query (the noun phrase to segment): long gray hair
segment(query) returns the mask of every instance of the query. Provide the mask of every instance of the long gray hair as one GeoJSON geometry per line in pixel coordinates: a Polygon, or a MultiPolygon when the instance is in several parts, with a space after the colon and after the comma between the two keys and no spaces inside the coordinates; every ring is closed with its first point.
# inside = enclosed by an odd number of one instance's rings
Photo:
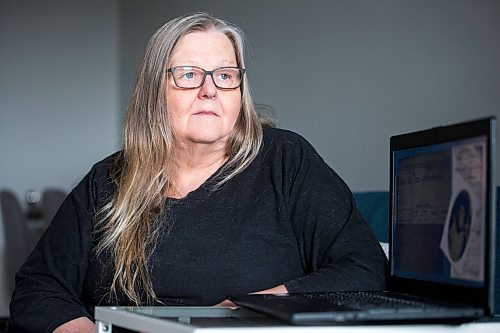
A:
{"type": "MultiPolygon", "coordinates": [[[[168,211],[165,195],[172,186],[172,177],[175,171],[172,161],[175,154],[174,147],[175,135],[171,127],[166,96],[166,71],[177,43],[185,35],[193,32],[214,30],[224,33],[233,45],[238,66],[244,68],[244,37],[239,28],[223,20],[204,13],[196,13],[171,20],[159,29],[148,42],[142,62],[138,70],[136,85],[129,105],[124,132],[124,148],[113,173],[116,191],[109,203],[103,208],[96,224],[96,231],[99,235],[99,242],[96,248],[97,253],[107,253],[113,259],[114,273],[110,294],[115,297],[119,291],[133,303],[140,304],[144,302],[151,304],[158,300],[153,287],[148,267],[151,255],[154,250],[168,211]]],[[[241,107],[238,119],[228,141],[226,152],[228,160],[219,177],[214,189],[221,186],[246,168],[256,156],[262,143],[262,126],[264,122],[258,116],[251,98],[247,79],[245,74],[241,87],[241,107]]]]}

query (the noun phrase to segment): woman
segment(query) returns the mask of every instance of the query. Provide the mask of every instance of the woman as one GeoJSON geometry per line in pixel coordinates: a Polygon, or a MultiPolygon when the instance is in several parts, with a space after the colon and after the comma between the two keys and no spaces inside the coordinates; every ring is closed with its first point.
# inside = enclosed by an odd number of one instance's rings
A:
{"type": "Polygon", "coordinates": [[[256,114],[250,95],[244,67],[242,33],[235,27],[220,19],[201,13],[174,19],[157,31],[147,46],[126,120],[124,147],[122,151],[98,163],[66,199],[43,238],[16,276],[16,287],[11,303],[10,332],[90,332],[96,329],[92,321],[93,307],[99,305],[223,305],[226,295],[256,292],[282,292],[375,289],[384,288],[385,256],[366,223],[357,211],[350,190],[304,139],[292,132],[266,127],[256,114]]]}

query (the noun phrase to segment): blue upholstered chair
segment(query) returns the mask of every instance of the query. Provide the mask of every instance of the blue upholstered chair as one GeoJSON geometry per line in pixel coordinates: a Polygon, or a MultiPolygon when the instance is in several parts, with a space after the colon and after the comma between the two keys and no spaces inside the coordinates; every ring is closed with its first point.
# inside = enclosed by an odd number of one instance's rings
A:
{"type": "Polygon", "coordinates": [[[361,213],[370,225],[375,234],[375,235],[380,242],[388,242],[389,207],[389,195],[387,191],[371,191],[369,192],[355,192],[354,197],[357,205],[361,213]]]}

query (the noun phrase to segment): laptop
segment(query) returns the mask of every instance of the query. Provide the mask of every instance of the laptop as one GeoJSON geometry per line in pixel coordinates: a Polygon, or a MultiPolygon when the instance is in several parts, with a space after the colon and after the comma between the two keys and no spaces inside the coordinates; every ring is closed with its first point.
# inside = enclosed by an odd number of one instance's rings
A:
{"type": "Polygon", "coordinates": [[[495,221],[495,156],[495,117],[482,119],[390,137],[389,265],[386,292],[361,292],[349,291],[320,293],[258,294],[231,296],[231,300],[241,307],[257,311],[293,324],[302,325],[327,325],[347,323],[428,322],[464,322],[492,315],[494,311],[495,221]]]}

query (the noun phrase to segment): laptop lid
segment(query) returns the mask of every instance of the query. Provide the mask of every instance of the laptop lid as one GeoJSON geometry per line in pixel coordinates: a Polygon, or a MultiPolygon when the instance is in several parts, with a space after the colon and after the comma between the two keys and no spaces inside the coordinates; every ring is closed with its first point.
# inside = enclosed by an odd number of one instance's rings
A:
{"type": "Polygon", "coordinates": [[[452,301],[466,302],[484,308],[488,315],[492,311],[493,297],[495,226],[494,158],[495,130],[495,117],[483,119],[390,137],[390,198],[389,253],[390,271],[388,285],[390,290],[405,292],[452,301]]]}

